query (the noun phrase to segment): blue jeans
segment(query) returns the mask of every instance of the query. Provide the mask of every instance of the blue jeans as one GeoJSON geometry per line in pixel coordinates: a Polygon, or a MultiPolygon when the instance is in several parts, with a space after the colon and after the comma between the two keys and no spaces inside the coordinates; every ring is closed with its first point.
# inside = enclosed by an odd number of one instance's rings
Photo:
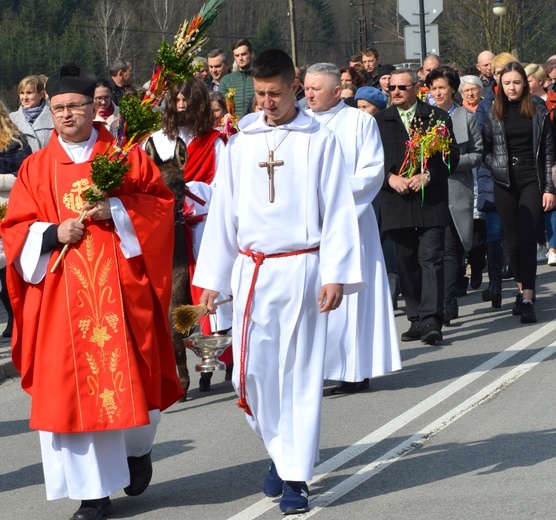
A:
{"type": "Polygon", "coordinates": [[[487,236],[486,241],[487,243],[496,242],[500,243],[504,241],[504,232],[499,214],[495,211],[488,211],[490,212],[485,212],[485,216],[487,225],[487,236]]]}
{"type": "Polygon", "coordinates": [[[556,210],[545,214],[544,213],[545,229],[548,241],[548,247],[551,249],[556,249],[556,210]]]}

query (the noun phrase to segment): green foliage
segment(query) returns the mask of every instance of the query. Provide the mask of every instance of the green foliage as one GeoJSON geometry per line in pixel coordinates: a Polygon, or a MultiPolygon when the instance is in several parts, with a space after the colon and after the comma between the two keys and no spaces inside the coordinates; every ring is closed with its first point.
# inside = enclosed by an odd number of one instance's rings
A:
{"type": "Polygon", "coordinates": [[[95,158],[92,164],[92,169],[91,178],[94,186],[88,189],[84,194],[84,199],[91,204],[95,204],[105,199],[106,195],[112,190],[118,188],[122,185],[125,175],[129,171],[130,166],[126,161],[125,157],[118,160],[112,160],[106,155],[98,154],[95,158]]]}
{"type": "Polygon", "coordinates": [[[263,49],[272,48],[280,49],[287,52],[289,49],[284,45],[284,41],[277,21],[274,17],[268,17],[260,29],[256,39],[257,43],[257,48],[263,49]]]}
{"type": "Polygon", "coordinates": [[[126,136],[132,137],[141,135],[141,134],[155,131],[160,128],[161,120],[160,112],[146,106],[136,97],[130,97],[126,96],[120,100],[119,108],[126,122],[126,136]]]}
{"type": "Polygon", "coordinates": [[[316,19],[320,24],[324,33],[325,37],[331,41],[336,37],[336,23],[328,0],[305,0],[316,12],[316,19]]]}

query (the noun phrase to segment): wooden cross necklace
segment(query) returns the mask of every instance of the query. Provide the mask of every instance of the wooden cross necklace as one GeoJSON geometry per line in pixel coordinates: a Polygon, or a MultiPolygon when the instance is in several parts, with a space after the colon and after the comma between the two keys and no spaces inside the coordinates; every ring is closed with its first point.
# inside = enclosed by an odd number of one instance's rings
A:
{"type": "Polygon", "coordinates": [[[288,130],[286,134],[274,149],[270,149],[268,142],[267,134],[265,131],[265,138],[269,152],[269,157],[268,161],[264,162],[259,162],[259,167],[267,168],[267,171],[269,179],[269,202],[273,203],[275,198],[274,177],[274,166],[283,166],[284,161],[274,159],[274,153],[288,136],[292,130],[288,130]]]}

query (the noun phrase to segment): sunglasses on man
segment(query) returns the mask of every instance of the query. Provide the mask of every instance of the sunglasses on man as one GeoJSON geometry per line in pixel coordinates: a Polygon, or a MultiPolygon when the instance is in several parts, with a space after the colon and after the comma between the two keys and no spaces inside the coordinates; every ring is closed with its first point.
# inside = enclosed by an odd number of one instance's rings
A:
{"type": "Polygon", "coordinates": [[[392,92],[399,88],[400,91],[404,91],[411,87],[415,85],[413,82],[412,84],[406,85],[403,84],[399,85],[390,85],[388,86],[388,90],[392,92]]]}

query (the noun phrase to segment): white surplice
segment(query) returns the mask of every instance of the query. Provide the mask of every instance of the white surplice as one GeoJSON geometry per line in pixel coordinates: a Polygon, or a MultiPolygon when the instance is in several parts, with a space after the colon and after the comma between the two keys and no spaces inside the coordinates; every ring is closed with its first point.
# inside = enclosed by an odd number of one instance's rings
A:
{"type": "Polygon", "coordinates": [[[384,154],[380,133],[373,117],[340,101],[328,111],[316,113],[309,111],[322,125],[334,132],[342,148],[351,187],[356,206],[362,250],[362,262],[367,288],[357,293],[345,297],[339,309],[329,315],[327,348],[324,374],[326,379],[355,382],[401,369],[400,353],[390,293],[376,217],[372,202],[382,186],[384,178],[384,154]]]}
{"type": "Polygon", "coordinates": [[[303,250],[320,245],[320,251],[290,257],[265,259],[260,268],[252,306],[246,367],[246,396],[253,416],[246,415],[248,422],[264,443],[283,480],[306,481],[311,479],[318,454],[327,315],[319,313],[317,299],[321,286],[328,283],[343,283],[346,294],[363,288],[356,212],[343,164],[342,154],[334,135],[301,110],[292,122],[275,128],[267,125],[263,112],[245,116],[240,123],[241,132],[228,141],[223,168],[217,172],[217,184],[207,222],[194,281],[197,286],[234,295],[233,347],[235,360],[233,382],[237,390],[239,386],[241,334],[244,311],[255,265],[252,259],[237,252],[249,250],[269,254],[303,250]],[[266,168],[258,165],[269,160],[269,150],[275,150],[274,159],[285,163],[275,167],[275,202],[269,202],[269,180],[266,168]]]}

